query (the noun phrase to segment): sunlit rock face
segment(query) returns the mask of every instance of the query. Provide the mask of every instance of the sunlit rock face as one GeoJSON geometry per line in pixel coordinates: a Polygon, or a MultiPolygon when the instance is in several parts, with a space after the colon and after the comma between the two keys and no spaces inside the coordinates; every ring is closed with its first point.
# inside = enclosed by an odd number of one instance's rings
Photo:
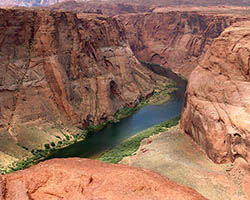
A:
{"type": "Polygon", "coordinates": [[[208,15],[201,12],[165,12],[161,13],[152,13],[132,14],[122,15],[117,17],[124,23],[127,38],[132,49],[138,59],[168,67],[188,78],[193,69],[194,69],[202,58],[207,49],[209,48],[213,40],[219,36],[223,30],[235,22],[245,20],[244,17],[235,17],[231,15],[208,15]]]}
{"type": "Polygon", "coordinates": [[[44,162],[25,170],[0,177],[0,200],[21,200],[30,199],[36,200],[49,199],[54,200],[61,199],[74,200],[78,199],[91,200],[132,200],[130,199],[139,200],[165,200],[169,199],[184,200],[204,200],[206,199],[194,190],[185,186],[182,186],[155,173],[147,170],[122,165],[106,164],[98,161],[78,158],[69,159],[55,159],[44,162]]]}
{"type": "MultiPolygon", "coordinates": [[[[35,135],[44,130],[44,136],[49,134],[47,126],[64,128],[68,125],[83,128],[91,124],[97,124],[105,122],[118,110],[126,106],[135,107],[141,99],[151,94],[160,80],[165,81],[166,79],[157,76],[141,65],[132,52],[125,37],[123,26],[114,18],[95,15],[78,15],[67,12],[58,12],[45,10],[19,9],[0,9],[0,136],[5,131],[20,145],[22,140],[28,141],[31,136],[21,139],[24,134],[35,135]]],[[[0,145],[0,151],[6,147],[0,145]]]]}
{"type": "Polygon", "coordinates": [[[223,163],[229,161],[233,161],[238,158],[242,158],[250,165],[250,22],[240,22],[226,29],[219,38],[215,39],[199,66],[194,70],[190,76],[185,98],[181,121],[181,127],[183,131],[191,136],[206,152],[209,157],[216,163],[223,163]]]}

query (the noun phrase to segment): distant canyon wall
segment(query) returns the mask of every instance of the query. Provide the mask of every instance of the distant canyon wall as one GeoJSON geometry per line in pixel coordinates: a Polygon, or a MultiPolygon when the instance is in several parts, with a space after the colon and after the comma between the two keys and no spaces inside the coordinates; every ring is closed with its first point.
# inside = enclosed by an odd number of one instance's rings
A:
{"type": "Polygon", "coordinates": [[[28,7],[37,6],[48,6],[53,5],[57,3],[64,2],[67,4],[67,2],[73,3],[71,2],[83,2],[89,4],[87,3],[92,2],[96,5],[106,4],[105,5],[107,6],[103,7],[104,11],[106,8],[104,7],[109,7],[109,5],[120,4],[125,4],[131,7],[131,6],[140,7],[146,7],[149,9],[157,7],[168,6],[178,6],[182,5],[187,6],[214,6],[223,5],[244,6],[250,6],[250,2],[247,0],[239,0],[235,1],[229,0],[209,0],[211,1],[203,0],[178,0],[180,1],[172,0],[160,0],[156,1],[150,0],[152,1],[136,0],[138,1],[130,0],[101,0],[97,1],[89,0],[70,0],[72,1],[66,0],[1,0],[0,5],[1,6],[15,5],[16,6],[24,6],[28,7]]]}
{"type": "Polygon", "coordinates": [[[194,12],[169,12],[165,13],[154,13],[130,14],[118,16],[119,20],[124,23],[127,38],[132,49],[138,59],[153,63],[157,63],[170,68],[176,72],[188,77],[208,48],[213,40],[218,37],[225,28],[238,21],[246,20],[244,17],[240,18],[229,16],[217,16],[201,14],[194,12]]]}

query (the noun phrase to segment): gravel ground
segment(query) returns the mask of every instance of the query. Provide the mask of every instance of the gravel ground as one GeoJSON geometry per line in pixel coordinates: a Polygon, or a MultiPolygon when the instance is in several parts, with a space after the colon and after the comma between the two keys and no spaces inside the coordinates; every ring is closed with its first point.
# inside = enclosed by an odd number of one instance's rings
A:
{"type": "Polygon", "coordinates": [[[168,131],[144,140],[135,155],[123,159],[121,163],[126,165],[135,166],[151,170],[159,173],[178,183],[191,187],[209,199],[214,200],[246,200],[250,199],[250,178],[249,169],[245,170],[238,166],[242,163],[239,163],[218,165],[209,160],[203,151],[192,141],[190,137],[181,133],[179,127],[177,126],[168,131]]]}

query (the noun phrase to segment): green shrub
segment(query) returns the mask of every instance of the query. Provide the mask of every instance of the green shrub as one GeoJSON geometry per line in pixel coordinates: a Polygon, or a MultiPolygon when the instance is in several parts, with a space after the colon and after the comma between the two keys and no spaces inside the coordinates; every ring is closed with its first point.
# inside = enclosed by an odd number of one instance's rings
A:
{"type": "Polygon", "coordinates": [[[114,148],[106,152],[100,157],[97,159],[104,162],[109,163],[117,163],[123,159],[121,158],[127,157],[125,156],[130,156],[137,151],[139,147],[142,140],[158,133],[166,131],[166,128],[169,128],[178,124],[180,119],[180,116],[176,116],[178,117],[173,118],[154,126],[143,131],[130,138],[114,148]]]}

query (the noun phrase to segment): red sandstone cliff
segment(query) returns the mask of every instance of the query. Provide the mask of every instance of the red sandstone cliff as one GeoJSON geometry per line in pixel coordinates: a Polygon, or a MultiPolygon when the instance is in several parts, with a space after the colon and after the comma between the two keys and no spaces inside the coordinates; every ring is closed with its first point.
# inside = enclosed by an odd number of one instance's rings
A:
{"type": "Polygon", "coordinates": [[[179,200],[204,200],[206,199],[192,189],[178,184],[150,171],[123,165],[104,164],[98,161],[77,158],[73,159],[56,159],[47,161],[39,164],[28,169],[0,177],[0,200],[24,200],[26,199],[41,200],[49,199],[54,200],[60,199],[75,200],[79,199],[90,200],[132,200],[170,200],[174,199],[179,200]]]}
{"type": "Polygon", "coordinates": [[[175,71],[187,77],[196,66],[202,56],[211,44],[212,40],[218,37],[223,30],[234,22],[242,20],[232,16],[224,16],[210,15],[194,12],[169,12],[165,13],[155,13],[133,14],[122,15],[118,17],[125,25],[126,35],[129,41],[131,47],[138,59],[163,65],[171,68],[175,71]]]}
{"type": "Polygon", "coordinates": [[[191,136],[206,152],[209,157],[216,163],[223,163],[229,161],[233,161],[241,157],[246,163],[250,164],[250,22],[242,22],[226,29],[213,43],[209,49],[200,65],[193,71],[189,79],[189,83],[187,88],[181,121],[181,127],[183,131],[191,136]]]}
{"type": "MultiPolygon", "coordinates": [[[[0,137],[7,138],[12,137],[16,143],[31,150],[37,142],[42,142],[38,135],[46,135],[44,143],[52,141],[55,136],[51,137],[54,131],[47,127],[57,126],[64,127],[72,125],[82,127],[92,124],[96,124],[104,122],[118,110],[126,106],[135,106],[141,98],[150,95],[156,86],[156,81],[166,80],[155,75],[142,66],[135,57],[125,38],[124,30],[120,23],[110,17],[91,15],[77,15],[67,12],[52,12],[47,10],[1,9],[0,14],[0,137]]],[[[0,145],[0,151],[6,148],[12,149],[7,145],[0,145]]]]}

